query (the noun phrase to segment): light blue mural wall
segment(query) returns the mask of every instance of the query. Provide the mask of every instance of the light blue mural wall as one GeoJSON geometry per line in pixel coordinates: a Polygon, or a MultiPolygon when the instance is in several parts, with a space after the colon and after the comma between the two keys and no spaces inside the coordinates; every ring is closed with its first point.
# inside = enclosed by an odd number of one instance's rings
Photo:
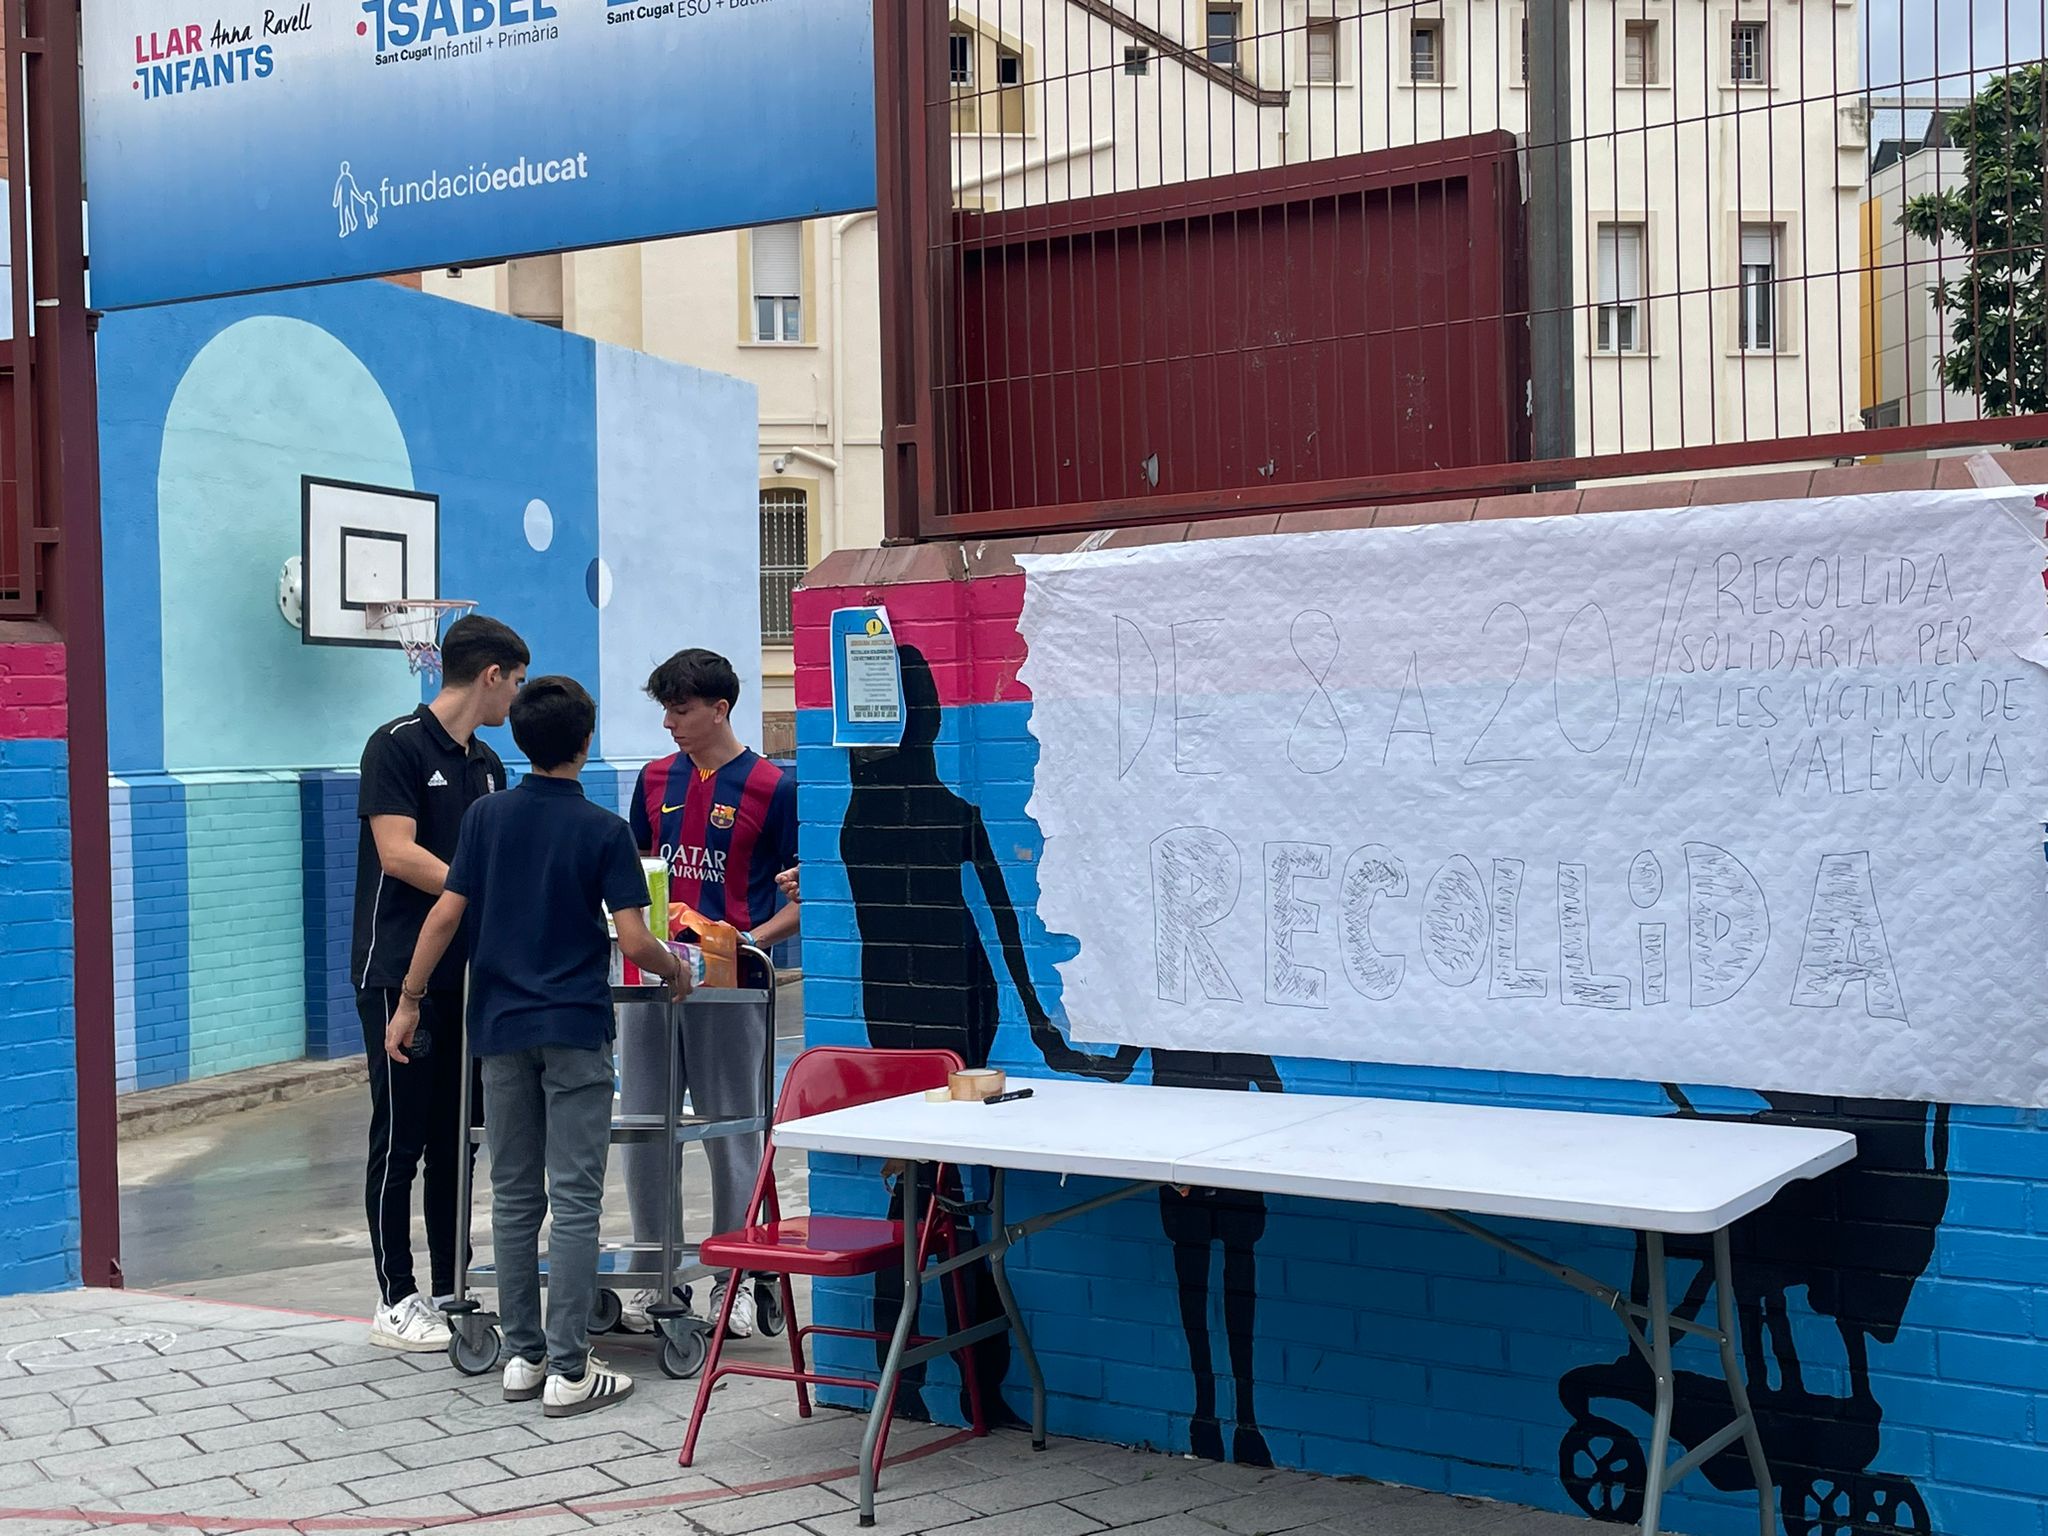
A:
{"type": "MultiPolygon", "coordinates": [[[[741,662],[758,709],[756,403],[752,386],[374,281],[108,316],[99,335],[112,788],[116,801],[120,1086],[147,1087],[305,1054],[333,1055],[356,1047],[351,1020],[340,1017],[353,831],[327,815],[335,771],[353,772],[368,731],[424,696],[399,652],[308,646],[278,611],[278,571],[301,546],[302,475],[431,492],[440,498],[442,595],[473,598],[528,640],[535,670],[575,675],[601,697],[593,795],[610,804],[642,760],[668,748],[640,685],[653,661],[687,643],[719,646],[741,662]]],[[[518,754],[502,727],[485,735],[509,762],[518,754]]]]}

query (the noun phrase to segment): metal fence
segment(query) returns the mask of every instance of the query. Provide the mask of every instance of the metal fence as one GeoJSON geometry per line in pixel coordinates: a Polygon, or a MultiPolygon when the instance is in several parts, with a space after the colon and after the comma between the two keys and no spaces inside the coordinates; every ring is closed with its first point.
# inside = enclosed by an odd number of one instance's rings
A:
{"type": "Polygon", "coordinates": [[[2048,307],[2042,300],[2042,0],[1513,0],[907,0],[878,10],[885,382],[897,536],[1072,526],[1928,450],[2048,437],[2048,307]],[[1474,146],[1505,142],[1513,173],[1474,188],[1474,146]]]}
{"type": "MultiPolygon", "coordinates": [[[[5,175],[7,293],[0,311],[0,422],[0,618],[30,618],[42,614],[42,549],[50,535],[39,531],[33,480],[34,455],[31,449],[36,422],[29,377],[32,359],[26,339],[31,333],[28,191],[24,150],[28,141],[22,90],[10,86],[19,69],[0,69],[0,173],[5,175]]],[[[21,43],[10,35],[3,57],[14,66],[21,43]]],[[[11,6],[0,11],[11,34],[18,25],[18,11],[11,6]]]]}

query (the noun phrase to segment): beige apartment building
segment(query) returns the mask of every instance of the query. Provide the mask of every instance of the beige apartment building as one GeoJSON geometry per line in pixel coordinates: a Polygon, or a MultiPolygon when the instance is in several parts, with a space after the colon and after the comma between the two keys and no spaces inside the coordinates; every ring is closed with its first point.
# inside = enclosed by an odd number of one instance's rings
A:
{"type": "MultiPolygon", "coordinates": [[[[1982,410],[1974,394],[1948,388],[1943,374],[1954,318],[1938,309],[1931,291],[1936,285],[1960,282],[1969,271],[1969,252],[1952,240],[1926,241],[1902,228],[1901,213],[1915,198],[1967,185],[1967,152],[1949,143],[1944,111],[1936,111],[1918,138],[1884,140],[1873,159],[1861,225],[1864,275],[1861,299],[1861,394],[1866,425],[1874,428],[1978,420],[1982,410]]],[[[1967,106],[1967,102],[1945,103],[1947,111],[1967,106]]]]}
{"type": "MultiPolygon", "coordinates": [[[[1856,8],[1845,0],[1577,0],[1567,8],[1572,101],[1577,451],[1585,454],[1836,431],[1857,426],[1859,209],[1867,184],[1856,8]]],[[[1501,129],[1527,132],[1527,19],[1520,0],[957,0],[950,41],[956,198],[963,207],[997,210],[1501,129]]],[[[422,275],[426,290],[754,381],[759,388],[764,702],[771,750],[786,747],[791,697],[787,594],[801,573],[833,548],[873,546],[882,535],[877,268],[874,218],[857,215],[422,275]]]]}

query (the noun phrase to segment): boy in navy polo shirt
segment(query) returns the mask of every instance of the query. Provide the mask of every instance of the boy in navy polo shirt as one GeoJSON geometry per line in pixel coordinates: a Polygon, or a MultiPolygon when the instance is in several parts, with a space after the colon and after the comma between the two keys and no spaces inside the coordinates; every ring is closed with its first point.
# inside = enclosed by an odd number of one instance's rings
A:
{"type": "Polygon", "coordinates": [[[387,1054],[403,1062],[434,967],[471,911],[469,1047],[481,1060],[493,1183],[493,1221],[499,1307],[508,1354],[502,1393],[509,1402],[543,1397],[547,1417],[588,1412],[629,1396],[633,1382],[589,1355],[587,1333],[597,1283],[600,1221],[613,1101],[613,1028],[605,907],[613,913],[621,949],[634,963],[667,980],[678,997],[689,989],[682,963],[645,925],[649,890],[627,822],[586,799],[579,781],[594,731],[595,702],[574,679],[555,676],[530,680],[509,711],[512,734],[534,769],[512,791],[481,800],[466,813],[443,894],[423,925],[386,1039],[387,1054]],[[538,1265],[539,1226],[550,1213],[549,1303],[543,1332],[538,1265]]]}

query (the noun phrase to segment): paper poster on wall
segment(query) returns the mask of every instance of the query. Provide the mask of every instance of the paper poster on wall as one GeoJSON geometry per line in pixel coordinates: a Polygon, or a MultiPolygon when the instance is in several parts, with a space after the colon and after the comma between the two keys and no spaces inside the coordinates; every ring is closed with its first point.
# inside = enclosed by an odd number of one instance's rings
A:
{"type": "Polygon", "coordinates": [[[1038,914],[1081,946],[1061,972],[1076,1037],[1163,1047],[1711,1084],[1835,1095],[2048,1105],[2048,910],[2041,823],[2048,810],[2048,615],[2031,493],[1962,491],[1190,543],[1025,558],[1024,667],[1041,752],[1031,809],[1046,837],[1038,914]]]}
{"type": "Polygon", "coordinates": [[[838,608],[831,616],[834,746],[895,746],[901,744],[905,715],[900,661],[885,607],[838,608]]]}

